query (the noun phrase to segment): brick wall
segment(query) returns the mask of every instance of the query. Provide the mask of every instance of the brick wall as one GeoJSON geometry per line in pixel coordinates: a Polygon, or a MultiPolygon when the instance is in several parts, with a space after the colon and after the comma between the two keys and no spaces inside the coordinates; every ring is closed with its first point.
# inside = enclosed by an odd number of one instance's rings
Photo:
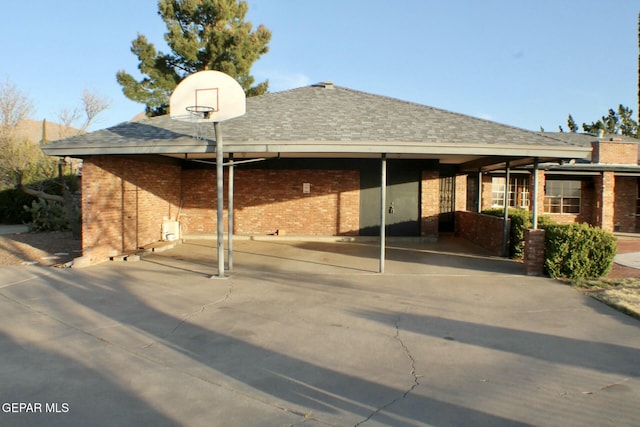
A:
{"type": "Polygon", "coordinates": [[[636,232],[636,218],[637,188],[637,177],[615,177],[614,217],[614,230],[625,232],[636,232]]]}
{"type": "MultiPolygon", "coordinates": [[[[235,171],[234,188],[234,234],[270,234],[278,230],[281,234],[315,236],[325,235],[357,235],[359,230],[360,180],[358,170],[318,170],[314,169],[292,170],[242,169],[238,167],[235,171]],[[304,183],[309,184],[309,193],[302,192],[304,183]]],[[[211,233],[216,231],[216,198],[215,171],[207,169],[199,170],[184,170],[182,176],[185,190],[181,218],[183,233],[211,233]]],[[[225,174],[225,198],[227,185],[225,174]]],[[[225,224],[227,215],[225,202],[225,224]]]]}
{"type": "Polygon", "coordinates": [[[604,141],[594,142],[592,145],[592,162],[604,164],[621,164],[638,165],[638,144],[634,142],[624,142],[615,139],[612,141],[604,141]]]}
{"type": "Polygon", "coordinates": [[[503,218],[466,211],[455,211],[455,232],[457,236],[464,238],[482,247],[492,254],[502,256],[503,228],[503,218]]]}
{"type": "Polygon", "coordinates": [[[181,188],[180,183],[180,165],[169,160],[136,159],[111,156],[99,156],[86,159],[83,165],[82,194],[82,239],[83,255],[92,263],[103,261],[109,257],[143,246],[161,239],[161,228],[164,217],[175,219],[178,208],[181,188]]]}
{"type": "Polygon", "coordinates": [[[425,237],[429,236],[438,237],[438,224],[440,205],[440,190],[439,171],[435,170],[422,170],[421,193],[421,236],[425,237]]]}

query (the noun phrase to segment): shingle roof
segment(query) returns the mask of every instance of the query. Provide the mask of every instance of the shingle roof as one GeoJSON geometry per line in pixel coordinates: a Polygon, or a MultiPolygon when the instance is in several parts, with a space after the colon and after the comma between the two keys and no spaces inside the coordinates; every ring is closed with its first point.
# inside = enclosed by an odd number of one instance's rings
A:
{"type": "MultiPolygon", "coordinates": [[[[414,153],[533,156],[582,157],[587,154],[586,147],[541,134],[419,104],[331,85],[321,84],[248,98],[246,115],[222,123],[225,152],[303,152],[326,153],[344,152],[363,153],[414,153]]],[[[205,153],[216,151],[210,124],[201,125],[199,130],[207,132],[205,140],[194,138],[197,131],[195,124],[173,120],[167,115],[136,122],[128,122],[106,129],[54,142],[43,148],[47,154],[56,155],[205,153]]]]}

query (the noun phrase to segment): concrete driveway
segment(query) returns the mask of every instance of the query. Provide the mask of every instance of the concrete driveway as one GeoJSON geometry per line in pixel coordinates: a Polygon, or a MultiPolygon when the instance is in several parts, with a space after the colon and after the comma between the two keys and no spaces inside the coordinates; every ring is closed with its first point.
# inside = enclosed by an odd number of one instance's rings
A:
{"type": "Polygon", "coordinates": [[[520,264],[507,260],[483,257],[461,241],[445,239],[440,245],[408,245],[388,251],[387,274],[377,275],[377,246],[340,243],[269,241],[236,241],[235,270],[229,279],[208,279],[215,270],[215,249],[210,241],[196,240],[138,262],[108,263],[86,269],[2,268],[0,282],[0,425],[299,426],[531,425],[562,426],[607,425],[640,426],[640,323],[549,279],[523,276],[520,264]]]}

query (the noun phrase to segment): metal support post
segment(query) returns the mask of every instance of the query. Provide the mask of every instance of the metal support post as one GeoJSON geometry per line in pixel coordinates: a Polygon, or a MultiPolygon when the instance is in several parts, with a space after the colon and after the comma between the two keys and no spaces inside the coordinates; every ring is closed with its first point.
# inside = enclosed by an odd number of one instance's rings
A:
{"type": "Polygon", "coordinates": [[[381,160],[381,197],[380,224],[380,252],[379,273],[384,273],[385,261],[386,230],[386,180],[387,167],[386,154],[383,152],[381,160]]]}
{"type": "Polygon", "coordinates": [[[234,170],[233,153],[229,153],[228,180],[228,269],[230,272],[233,268],[233,237],[234,201],[234,170]]]}
{"type": "Polygon", "coordinates": [[[504,195],[504,202],[503,225],[503,230],[502,253],[504,257],[508,256],[508,236],[509,232],[508,221],[509,194],[510,169],[510,165],[508,161],[506,163],[506,167],[504,195]]]}
{"type": "Polygon", "coordinates": [[[539,159],[534,157],[533,172],[533,184],[531,201],[532,217],[532,228],[537,230],[538,218],[538,202],[537,204],[538,196],[537,198],[538,192],[538,175],[539,159]]]}
{"type": "Polygon", "coordinates": [[[222,135],[219,122],[214,122],[214,126],[216,145],[216,169],[217,199],[217,246],[218,274],[213,278],[225,278],[224,271],[224,232],[223,215],[224,203],[223,180],[223,144],[222,135]]]}
{"type": "Polygon", "coordinates": [[[483,188],[482,181],[483,176],[482,174],[482,170],[478,170],[478,182],[477,189],[478,193],[477,198],[477,213],[481,213],[482,211],[482,192],[483,188]]]}

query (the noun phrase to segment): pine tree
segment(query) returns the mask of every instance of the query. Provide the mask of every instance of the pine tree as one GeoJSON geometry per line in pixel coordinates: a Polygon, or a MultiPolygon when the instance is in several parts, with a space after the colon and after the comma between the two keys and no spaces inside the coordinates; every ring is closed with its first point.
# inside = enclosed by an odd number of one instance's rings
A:
{"type": "Polygon", "coordinates": [[[578,131],[579,127],[578,126],[574,120],[571,114],[568,115],[567,124],[569,131],[574,133],[578,131]]]}
{"type": "Polygon", "coordinates": [[[268,51],[268,44],[271,38],[271,32],[261,24],[254,32],[251,23],[245,21],[248,8],[246,1],[232,0],[160,0],[158,4],[158,13],[166,24],[167,30],[164,37],[172,52],[168,53],[158,52],[145,36],[140,34],[132,43],[131,51],[139,58],[139,70],[144,76],[139,82],[130,74],[122,70],[117,73],[117,80],[122,87],[124,94],[131,100],[146,104],[146,115],[153,116],[167,113],[170,93],[180,81],[188,75],[201,70],[215,70],[223,72],[235,78],[244,89],[248,97],[265,93],[268,89],[268,81],[254,85],[255,80],[250,73],[250,68],[260,56],[268,51]]]}
{"type": "Polygon", "coordinates": [[[582,125],[584,132],[588,133],[597,134],[599,130],[604,130],[605,133],[614,134],[619,133],[626,136],[637,138],[638,136],[638,123],[633,118],[633,110],[620,104],[617,109],[617,113],[614,109],[609,109],[608,114],[597,121],[590,124],[583,123],[582,125]]]}

